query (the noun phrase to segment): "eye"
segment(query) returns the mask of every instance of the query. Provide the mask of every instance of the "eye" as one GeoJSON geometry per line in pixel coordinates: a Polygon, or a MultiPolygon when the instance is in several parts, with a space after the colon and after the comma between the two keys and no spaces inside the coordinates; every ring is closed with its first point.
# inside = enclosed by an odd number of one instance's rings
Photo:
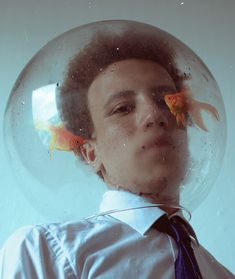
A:
{"type": "Polygon", "coordinates": [[[164,95],[160,95],[154,94],[154,100],[158,107],[159,106],[161,108],[168,108],[164,99],[164,95]]]}
{"type": "Polygon", "coordinates": [[[135,106],[133,105],[121,105],[117,107],[112,111],[111,115],[112,114],[125,114],[123,115],[127,114],[131,112],[135,109],[135,106]]]}
{"type": "Polygon", "coordinates": [[[157,104],[162,105],[166,105],[163,95],[162,97],[158,97],[157,100],[157,104]]]}
{"type": "MultiPolygon", "coordinates": [[[[175,93],[175,89],[171,87],[165,86],[159,86],[161,87],[153,88],[153,89],[152,93],[151,93],[155,103],[156,103],[158,107],[164,109],[168,109],[168,107],[164,98],[165,98],[166,95],[173,94],[174,91],[175,93]]],[[[169,97],[168,95],[168,101],[169,99],[170,95],[169,97]]]]}

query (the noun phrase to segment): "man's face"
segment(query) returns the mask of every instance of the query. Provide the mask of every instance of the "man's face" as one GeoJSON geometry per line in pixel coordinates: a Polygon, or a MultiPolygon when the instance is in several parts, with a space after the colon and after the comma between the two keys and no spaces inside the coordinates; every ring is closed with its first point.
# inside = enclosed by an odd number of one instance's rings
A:
{"type": "Polygon", "coordinates": [[[112,187],[119,187],[135,193],[149,195],[153,194],[159,196],[160,200],[175,200],[178,196],[178,187],[184,175],[187,161],[187,138],[185,129],[177,126],[175,118],[170,112],[164,101],[164,95],[169,94],[176,91],[175,84],[166,70],[158,64],[150,61],[129,59],[112,64],[93,81],[88,91],[88,103],[94,126],[93,140],[91,142],[91,147],[85,158],[95,166],[96,171],[101,171],[105,182],[112,187]]]}

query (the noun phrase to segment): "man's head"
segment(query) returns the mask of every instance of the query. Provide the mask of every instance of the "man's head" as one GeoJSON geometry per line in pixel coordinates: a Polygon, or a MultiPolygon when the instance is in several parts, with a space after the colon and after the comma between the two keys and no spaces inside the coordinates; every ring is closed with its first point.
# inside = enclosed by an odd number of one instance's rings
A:
{"type": "Polygon", "coordinates": [[[174,54],[170,47],[164,42],[147,34],[141,34],[129,31],[121,34],[98,34],[85,49],[78,54],[70,63],[66,79],[61,89],[60,100],[62,111],[62,117],[67,128],[76,134],[85,137],[87,142],[80,150],[80,154],[103,178],[106,183],[112,187],[119,187],[141,194],[161,193],[162,198],[169,197],[172,193],[177,196],[177,187],[184,175],[187,153],[187,142],[185,129],[178,127],[174,118],[164,103],[164,95],[177,91],[181,88],[183,79],[176,68],[174,60],[174,54]]]}

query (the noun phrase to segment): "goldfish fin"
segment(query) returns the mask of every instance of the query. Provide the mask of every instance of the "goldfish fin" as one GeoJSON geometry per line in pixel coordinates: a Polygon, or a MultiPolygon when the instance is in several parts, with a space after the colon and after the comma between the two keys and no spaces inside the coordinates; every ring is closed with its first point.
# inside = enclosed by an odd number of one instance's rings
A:
{"type": "Polygon", "coordinates": [[[181,125],[184,127],[186,127],[186,123],[185,114],[184,113],[180,113],[176,115],[176,121],[178,126],[181,125]]]}
{"type": "Polygon", "coordinates": [[[207,103],[198,102],[201,109],[205,110],[211,113],[211,115],[215,117],[216,120],[219,120],[219,114],[215,107],[207,103]]]}
{"type": "Polygon", "coordinates": [[[208,130],[205,125],[202,118],[201,114],[201,110],[204,110],[209,112],[217,120],[219,120],[219,114],[215,107],[207,103],[200,102],[195,100],[191,100],[190,111],[192,117],[195,124],[205,131],[207,132],[208,130]]]}
{"type": "Polygon", "coordinates": [[[50,160],[54,159],[53,158],[53,152],[56,147],[56,137],[54,133],[53,132],[49,146],[50,160]]]}
{"type": "Polygon", "coordinates": [[[39,130],[41,130],[48,131],[49,129],[49,124],[46,122],[41,121],[39,120],[35,120],[34,123],[35,128],[39,130]]]}
{"type": "Polygon", "coordinates": [[[202,118],[201,114],[199,110],[193,109],[190,114],[191,114],[193,121],[198,127],[207,132],[208,132],[208,130],[205,125],[202,118]]]}

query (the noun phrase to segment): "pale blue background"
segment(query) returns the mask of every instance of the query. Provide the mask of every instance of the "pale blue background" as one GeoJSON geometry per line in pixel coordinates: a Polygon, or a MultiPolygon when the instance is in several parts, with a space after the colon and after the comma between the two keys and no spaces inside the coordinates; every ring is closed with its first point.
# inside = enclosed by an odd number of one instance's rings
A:
{"type": "MultiPolygon", "coordinates": [[[[192,48],[205,62],[217,80],[224,98],[228,122],[228,136],[225,157],[217,183],[207,198],[193,214],[192,223],[197,232],[200,241],[218,260],[235,273],[235,243],[234,239],[235,225],[235,210],[234,206],[235,192],[235,127],[234,123],[235,115],[235,91],[234,87],[235,75],[235,0],[147,0],[143,1],[137,0],[24,0],[1,0],[0,5],[0,115],[0,132],[2,130],[4,109],[12,87],[19,73],[31,57],[44,45],[50,40],[64,32],[74,27],[97,20],[110,19],[129,19],[141,21],[158,26],[179,38],[192,48]]],[[[16,180],[12,177],[12,173],[6,160],[1,132],[0,143],[0,185],[1,189],[0,206],[0,245],[18,226],[48,220],[24,196],[19,188],[16,180]]],[[[84,207],[84,212],[77,214],[81,216],[90,211],[84,207]]],[[[99,203],[94,196],[94,204],[99,203]]]]}

